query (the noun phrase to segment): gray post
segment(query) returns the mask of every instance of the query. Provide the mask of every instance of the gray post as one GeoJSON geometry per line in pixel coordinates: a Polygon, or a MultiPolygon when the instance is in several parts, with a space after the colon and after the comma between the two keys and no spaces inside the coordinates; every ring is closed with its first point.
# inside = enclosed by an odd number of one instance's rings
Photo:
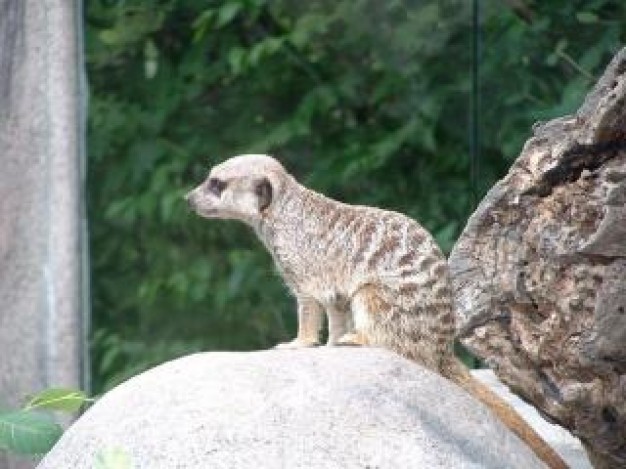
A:
{"type": "MultiPolygon", "coordinates": [[[[0,404],[18,406],[25,396],[47,387],[85,387],[87,383],[85,335],[87,313],[86,248],[84,206],[84,97],[81,25],[82,21],[81,1],[77,0],[0,0],[0,404]]],[[[17,462],[0,454],[0,468],[32,467],[32,463],[17,462]]]]}

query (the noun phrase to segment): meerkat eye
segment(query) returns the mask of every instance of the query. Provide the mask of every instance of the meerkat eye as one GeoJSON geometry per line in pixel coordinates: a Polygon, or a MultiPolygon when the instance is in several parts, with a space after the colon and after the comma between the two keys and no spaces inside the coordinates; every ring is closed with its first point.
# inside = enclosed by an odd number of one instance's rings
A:
{"type": "Polygon", "coordinates": [[[215,195],[219,197],[225,188],[226,186],[226,182],[216,178],[210,178],[207,184],[208,190],[215,195]]]}
{"type": "Polygon", "coordinates": [[[255,192],[259,200],[259,209],[261,212],[268,208],[272,201],[273,195],[273,190],[270,182],[266,177],[258,181],[255,187],[255,192]]]}

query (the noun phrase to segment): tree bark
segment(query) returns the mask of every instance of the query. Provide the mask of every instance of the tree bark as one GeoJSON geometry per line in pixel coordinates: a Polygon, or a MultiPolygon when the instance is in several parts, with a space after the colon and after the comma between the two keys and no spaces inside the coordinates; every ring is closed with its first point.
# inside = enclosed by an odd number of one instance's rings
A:
{"type": "Polygon", "coordinates": [[[459,338],[468,348],[486,361],[512,390],[537,407],[542,413],[570,430],[583,441],[595,467],[626,467],[626,48],[618,53],[576,114],[534,125],[533,133],[506,177],[491,189],[469,221],[450,257],[451,274],[456,296],[459,338]]]}

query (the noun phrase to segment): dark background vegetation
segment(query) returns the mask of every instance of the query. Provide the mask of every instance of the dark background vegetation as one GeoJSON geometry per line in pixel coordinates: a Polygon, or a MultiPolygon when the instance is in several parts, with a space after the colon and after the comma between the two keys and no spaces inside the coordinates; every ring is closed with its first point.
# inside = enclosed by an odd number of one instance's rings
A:
{"type": "Polygon", "coordinates": [[[181,196],[202,179],[213,164],[237,153],[273,153],[305,184],[340,200],[400,210],[422,222],[448,251],[474,208],[474,193],[480,197],[505,172],[530,134],[532,123],[573,111],[612,55],[626,41],[626,7],[622,1],[481,0],[478,169],[476,184],[470,176],[470,159],[473,21],[471,0],[222,0],[86,0],[86,47],[89,81],[89,204],[93,323],[91,335],[94,390],[98,392],[164,359],[200,350],[257,349],[291,338],[295,329],[294,303],[272,268],[271,259],[248,228],[234,222],[208,222],[190,213],[181,196]]]}

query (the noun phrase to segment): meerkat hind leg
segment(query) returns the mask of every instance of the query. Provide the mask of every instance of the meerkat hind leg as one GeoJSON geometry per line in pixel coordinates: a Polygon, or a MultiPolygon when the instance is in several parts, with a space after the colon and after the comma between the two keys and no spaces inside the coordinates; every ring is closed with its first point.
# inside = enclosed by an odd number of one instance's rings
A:
{"type": "Polygon", "coordinates": [[[336,344],[336,345],[341,346],[363,346],[368,345],[367,340],[363,334],[355,331],[356,332],[351,332],[347,333],[340,337],[336,344]]]}
{"type": "Polygon", "coordinates": [[[357,331],[355,326],[354,315],[352,308],[345,313],[345,328],[344,332],[334,343],[334,345],[341,346],[362,346],[367,345],[367,341],[365,335],[361,332],[357,331]]]}
{"type": "Polygon", "coordinates": [[[349,346],[360,346],[371,345],[371,340],[368,339],[368,334],[371,329],[373,319],[370,315],[382,313],[381,309],[386,307],[377,288],[373,285],[365,285],[356,292],[353,297],[350,305],[351,315],[354,325],[353,329],[341,337],[338,341],[338,345],[349,346]]]}
{"type": "Polygon", "coordinates": [[[323,314],[323,308],[318,302],[311,298],[305,297],[298,297],[298,330],[297,337],[291,341],[277,344],[274,348],[281,349],[292,349],[299,348],[314,347],[319,345],[319,335],[322,324],[323,314]]]}
{"type": "Polygon", "coordinates": [[[339,345],[339,340],[354,329],[353,319],[350,311],[347,307],[335,306],[327,307],[328,325],[328,337],[326,345],[329,346],[339,345]]]}

